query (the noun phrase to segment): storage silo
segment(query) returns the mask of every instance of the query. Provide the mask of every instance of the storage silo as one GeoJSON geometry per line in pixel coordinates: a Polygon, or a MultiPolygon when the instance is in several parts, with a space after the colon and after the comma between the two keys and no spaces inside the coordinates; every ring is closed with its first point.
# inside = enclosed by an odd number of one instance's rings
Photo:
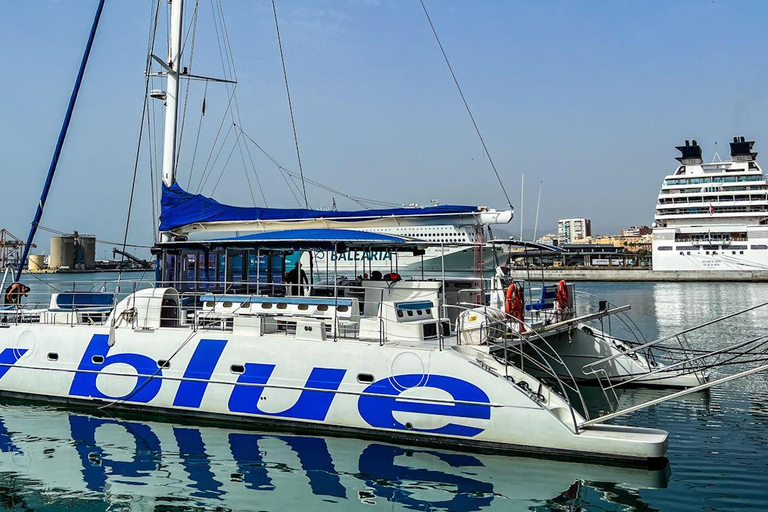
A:
{"type": "Polygon", "coordinates": [[[80,236],[80,242],[82,253],[82,264],[86,270],[91,270],[95,269],[96,239],[94,236],[80,236]]]}
{"type": "Polygon", "coordinates": [[[55,270],[62,267],[73,268],[75,263],[75,236],[71,235],[51,237],[51,252],[49,260],[49,265],[51,269],[55,270]]]}
{"type": "Polygon", "coordinates": [[[45,269],[45,256],[41,254],[35,254],[29,256],[29,260],[28,267],[29,271],[33,272],[37,272],[41,271],[45,269]]]}

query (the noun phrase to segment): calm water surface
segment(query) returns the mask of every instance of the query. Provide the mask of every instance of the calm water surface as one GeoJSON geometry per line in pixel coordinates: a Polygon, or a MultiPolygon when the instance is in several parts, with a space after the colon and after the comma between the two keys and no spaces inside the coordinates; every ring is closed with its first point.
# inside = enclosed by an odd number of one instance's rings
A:
{"type": "MultiPolygon", "coordinates": [[[[0,506],[9,509],[50,510],[378,510],[707,510],[768,509],[768,375],[758,374],[722,387],[640,411],[616,422],[664,429],[670,432],[669,466],[651,470],[517,457],[498,457],[401,446],[360,440],[275,434],[98,415],[88,410],[71,410],[14,403],[0,403],[0,506]]],[[[576,286],[618,304],[632,303],[632,316],[649,340],[768,299],[768,284],[583,283],[576,286]]],[[[697,347],[719,347],[730,341],[766,333],[768,311],[757,310],[732,323],[712,329],[690,341],[697,347]]],[[[653,390],[635,390],[621,395],[622,403],[629,404],[659,396],[653,390]]],[[[593,389],[589,409],[603,410],[599,394],[593,389]]],[[[82,276],[53,276],[59,284],[82,276]]]]}

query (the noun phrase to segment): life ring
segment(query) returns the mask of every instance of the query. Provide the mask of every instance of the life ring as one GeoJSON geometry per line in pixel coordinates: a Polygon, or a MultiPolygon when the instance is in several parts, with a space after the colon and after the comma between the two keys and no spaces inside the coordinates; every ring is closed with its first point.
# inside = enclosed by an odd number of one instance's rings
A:
{"type": "Polygon", "coordinates": [[[31,290],[27,286],[17,282],[12,284],[6,289],[5,296],[5,305],[20,305],[22,296],[27,296],[31,290]]]}
{"type": "Polygon", "coordinates": [[[507,288],[505,300],[505,311],[507,315],[520,321],[520,332],[524,332],[524,327],[522,323],[524,316],[524,304],[523,287],[513,283],[507,288]]]}
{"type": "Polygon", "coordinates": [[[565,281],[561,280],[557,286],[556,299],[558,310],[562,311],[567,309],[569,305],[569,292],[568,287],[565,281]]]}

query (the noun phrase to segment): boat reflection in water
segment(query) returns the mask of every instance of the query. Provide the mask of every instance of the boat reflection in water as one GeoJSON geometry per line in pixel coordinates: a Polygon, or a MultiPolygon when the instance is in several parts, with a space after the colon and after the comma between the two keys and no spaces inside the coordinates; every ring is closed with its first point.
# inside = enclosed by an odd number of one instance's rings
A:
{"type": "Polygon", "coordinates": [[[529,458],[470,454],[422,448],[415,449],[355,439],[274,434],[228,429],[120,419],[52,408],[11,403],[0,406],[0,500],[33,507],[43,504],[79,508],[98,503],[144,509],[172,506],[243,510],[247,509],[282,510],[335,505],[343,509],[359,508],[362,504],[409,509],[479,510],[491,507],[518,508],[538,505],[579,503],[587,486],[604,495],[599,499],[635,505],[640,499],[635,489],[666,487],[669,467],[653,470],[604,466],[529,458]]]}

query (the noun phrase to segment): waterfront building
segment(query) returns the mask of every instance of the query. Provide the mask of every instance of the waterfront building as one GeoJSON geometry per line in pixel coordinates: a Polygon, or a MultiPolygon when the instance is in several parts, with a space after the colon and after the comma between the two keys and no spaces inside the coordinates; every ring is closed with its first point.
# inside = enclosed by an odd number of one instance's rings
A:
{"type": "Polygon", "coordinates": [[[645,235],[650,235],[652,232],[652,228],[648,226],[632,226],[628,228],[622,229],[621,235],[627,237],[634,236],[639,237],[645,235]]]}
{"type": "Polygon", "coordinates": [[[562,219],[558,221],[558,237],[560,244],[567,244],[576,243],[579,241],[591,236],[591,223],[590,219],[582,218],[573,218],[569,219],[562,219]]]}

